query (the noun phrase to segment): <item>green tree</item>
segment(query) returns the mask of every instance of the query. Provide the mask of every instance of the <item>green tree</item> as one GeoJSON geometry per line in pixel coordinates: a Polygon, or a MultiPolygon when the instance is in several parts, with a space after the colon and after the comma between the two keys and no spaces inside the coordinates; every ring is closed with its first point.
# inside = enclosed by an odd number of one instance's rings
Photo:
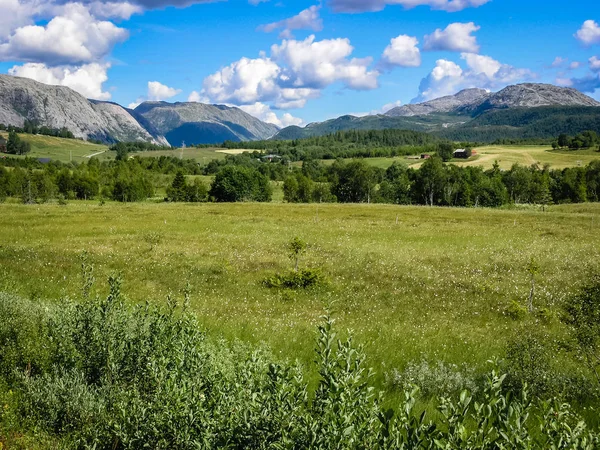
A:
{"type": "Polygon", "coordinates": [[[19,154],[21,146],[21,141],[19,137],[16,132],[13,130],[9,132],[7,143],[6,146],[8,154],[19,154]]]}
{"type": "Polygon", "coordinates": [[[437,153],[440,158],[445,162],[450,161],[453,157],[454,151],[454,147],[452,143],[448,142],[443,142],[437,145],[437,153]]]}
{"type": "Polygon", "coordinates": [[[184,202],[187,200],[188,192],[188,188],[185,177],[182,171],[178,170],[171,185],[167,191],[167,195],[170,201],[177,202],[184,202]]]}
{"type": "Polygon", "coordinates": [[[272,197],[272,190],[268,178],[257,170],[253,168],[228,165],[221,169],[217,174],[211,186],[209,193],[217,202],[232,202],[245,201],[270,202],[272,197]]]}

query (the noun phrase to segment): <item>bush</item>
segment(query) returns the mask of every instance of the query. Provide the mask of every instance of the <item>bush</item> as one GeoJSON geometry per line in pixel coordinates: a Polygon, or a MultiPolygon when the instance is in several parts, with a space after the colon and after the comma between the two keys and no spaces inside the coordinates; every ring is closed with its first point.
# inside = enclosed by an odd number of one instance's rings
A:
{"type": "Polygon", "coordinates": [[[262,282],[266,287],[273,288],[305,289],[317,286],[325,283],[326,279],[319,269],[302,269],[297,271],[292,270],[282,274],[276,274],[268,277],[262,282]]]}
{"type": "Polygon", "coordinates": [[[253,168],[229,165],[221,169],[217,174],[211,186],[209,193],[214,200],[218,202],[234,202],[245,201],[270,202],[272,197],[272,190],[268,178],[253,168]]]}
{"type": "Polygon", "coordinates": [[[448,364],[441,361],[434,363],[430,363],[426,361],[422,361],[418,363],[410,362],[402,372],[395,369],[387,376],[387,382],[390,387],[397,390],[403,390],[410,389],[411,386],[417,386],[424,395],[429,396],[446,396],[458,393],[464,390],[468,390],[472,393],[476,393],[479,389],[477,382],[475,371],[467,366],[458,366],[454,364],[448,364]]]}
{"type": "Polygon", "coordinates": [[[57,441],[51,448],[131,449],[147,448],[208,449],[281,449],[285,448],[314,449],[545,449],[549,448],[598,449],[600,439],[567,405],[556,402],[532,402],[525,387],[521,396],[504,395],[504,376],[493,369],[476,401],[467,390],[457,398],[438,398],[440,417],[436,424],[415,410],[417,389],[407,389],[397,409],[384,409],[371,384],[373,374],[365,365],[365,353],[350,340],[337,337],[332,318],[326,316],[318,327],[314,372],[319,374],[313,394],[298,365],[281,364],[266,351],[244,345],[211,340],[201,331],[197,319],[170,299],[167,309],[147,305],[129,306],[122,296],[120,278],[110,278],[110,294],[104,299],[90,298],[82,302],[65,302],[54,307],[0,294],[0,375],[15,393],[13,405],[19,420],[9,423],[0,415],[1,433],[29,433],[34,436],[49,436],[57,441]]]}

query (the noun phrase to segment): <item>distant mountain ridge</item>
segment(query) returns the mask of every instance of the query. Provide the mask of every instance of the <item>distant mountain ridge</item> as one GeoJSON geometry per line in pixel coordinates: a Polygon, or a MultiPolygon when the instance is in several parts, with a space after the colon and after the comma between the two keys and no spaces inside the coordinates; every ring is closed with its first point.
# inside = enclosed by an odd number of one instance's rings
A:
{"type": "MultiPolygon", "coordinates": [[[[337,131],[352,129],[382,129],[393,128],[432,132],[445,136],[463,136],[466,140],[470,136],[485,137],[485,133],[480,129],[478,133],[474,133],[474,125],[480,123],[490,127],[493,122],[496,134],[501,132],[504,125],[510,138],[519,138],[520,134],[511,128],[521,125],[500,111],[532,111],[542,109],[543,114],[538,114],[540,122],[544,122],[543,131],[537,137],[545,137],[549,133],[565,125],[565,116],[573,116],[573,108],[590,108],[582,112],[586,119],[580,121],[580,127],[588,127],[600,132],[600,102],[572,88],[566,88],[545,84],[526,83],[506,87],[495,94],[481,89],[467,89],[452,95],[417,104],[410,104],[394,108],[382,115],[367,116],[361,117],[345,116],[319,123],[312,123],[303,128],[297,127],[289,127],[282,129],[274,139],[297,139],[325,135],[337,131]],[[547,123],[553,121],[562,124],[556,128],[547,123]],[[485,122],[476,120],[487,114],[485,122]]],[[[529,129],[521,135],[529,137],[535,136],[534,126],[528,122],[529,129]]],[[[575,127],[575,132],[585,131],[575,127]]]]}
{"type": "Polygon", "coordinates": [[[599,102],[572,88],[567,88],[546,84],[526,83],[522,84],[509,86],[496,93],[489,92],[482,89],[469,89],[463,90],[452,96],[447,96],[417,104],[410,104],[394,108],[384,114],[388,117],[404,117],[442,113],[465,114],[478,115],[486,111],[494,109],[525,108],[530,108],[548,106],[600,106],[599,102]]]}
{"type": "Polygon", "coordinates": [[[140,105],[134,110],[123,107],[115,103],[87,99],[68,87],[48,85],[29,79],[0,74],[0,124],[22,127],[26,119],[40,126],[55,128],[66,128],[79,138],[90,140],[97,140],[107,143],[137,141],[149,142],[159,145],[179,145],[184,141],[189,144],[219,143],[225,140],[242,141],[269,139],[280,129],[274,125],[265,123],[238,108],[197,103],[183,103],[147,102],[140,105]]]}
{"type": "Polygon", "coordinates": [[[280,130],[277,126],[263,122],[238,108],[221,105],[212,105],[196,103],[143,102],[133,111],[145,119],[173,145],[180,146],[185,140],[186,144],[220,143],[226,140],[239,141],[266,140],[275,135],[280,130]]]}

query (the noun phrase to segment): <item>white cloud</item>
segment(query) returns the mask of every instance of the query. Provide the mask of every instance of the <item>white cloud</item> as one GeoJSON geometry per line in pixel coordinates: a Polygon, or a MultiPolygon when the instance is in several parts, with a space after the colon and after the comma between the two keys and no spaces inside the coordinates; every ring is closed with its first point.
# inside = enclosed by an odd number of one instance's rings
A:
{"type": "Polygon", "coordinates": [[[589,66],[591,70],[596,72],[600,71],[600,58],[596,57],[598,56],[594,56],[589,59],[589,66]]]}
{"type": "Polygon", "coordinates": [[[371,58],[364,59],[350,58],[353,49],[348,39],[338,39],[315,41],[314,35],[302,41],[285,40],[279,45],[273,45],[270,57],[263,53],[257,59],[243,58],[205,78],[201,92],[194,93],[194,99],[203,98],[210,102],[240,105],[253,105],[257,103],[270,103],[274,109],[293,109],[305,107],[307,100],[319,97],[322,89],[338,82],[350,89],[361,90],[377,88],[378,71],[370,70],[371,58]]]}
{"type": "Polygon", "coordinates": [[[568,62],[568,58],[564,58],[557,56],[553,62],[550,67],[554,68],[558,68],[562,66],[568,62]]]}
{"type": "Polygon", "coordinates": [[[319,13],[322,5],[315,5],[302,11],[297,15],[287,19],[260,26],[259,30],[269,33],[281,28],[284,30],[280,33],[280,38],[286,38],[288,39],[292,37],[292,30],[306,30],[321,31],[323,28],[323,23],[319,13]]]}
{"type": "Polygon", "coordinates": [[[166,100],[175,96],[182,92],[181,90],[169,87],[156,81],[148,82],[148,99],[154,101],[161,101],[166,100]]]}
{"type": "Polygon", "coordinates": [[[600,26],[593,20],[587,20],[577,32],[575,35],[576,38],[586,45],[596,44],[600,43],[600,26]]]}
{"type": "Polygon", "coordinates": [[[235,104],[253,104],[258,101],[273,100],[277,97],[278,93],[277,79],[281,72],[281,68],[269,58],[264,57],[255,59],[243,58],[205,78],[201,94],[209,98],[214,102],[224,103],[229,102],[235,104]]]}
{"type": "Polygon", "coordinates": [[[443,30],[437,29],[431,34],[425,36],[424,47],[424,51],[450,51],[463,52],[478,53],[480,48],[476,39],[472,34],[480,29],[480,26],[475,25],[472,21],[468,23],[453,23],[449,25],[443,30]]]}
{"type": "Polygon", "coordinates": [[[64,66],[60,67],[49,67],[40,63],[28,63],[21,66],[15,66],[8,71],[10,75],[33,79],[42,83],[53,85],[67,86],[76,91],[87,98],[102,100],[109,100],[111,97],[111,93],[103,91],[103,84],[108,80],[107,71],[111,65],[107,63],[103,64],[93,63],[77,67],[64,66]]]}
{"type": "Polygon", "coordinates": [[[390,45],[387,46],[382,55],[382,62],[384,66],[417,67],[421,66],[421,55],[418,46],[419,42],[417,38],[406,35],[401,35],[391,40],[390,45]]]}
{"type": "Polygon", "coordinates": [[[260,102],[250,105],[245,105],[239,106],[240,109],[264,122],[273,124],[281,128],[293,125],[299,126],[303,124],[303,120],[293,116],[289,113],[285,113],[278,117],[276,113],[272,111],[269,106],[260,102]]]}
{"type": "Polygon", "coordinates": [[[16,29],[8,39],[6,43],[0,45],[0,59],[42,63],[50,65],[81,64],[96,62],[107,56],[115,45],[127,39],[128,35],[127,30],[120,28],[108,21],[99,21],[92,16],[86,7],[80,4],[69,4],[64,7],[63,15],[54,17],[46,26],[29,25],[16,29]]]}
{"type": "Polygon", "coordinates": [[[281,45],[273,45],[271,49],[273,59],[286,68],[282,71],[285,83],[291,87],[300,87],[320,89],[339,81],[351,89],[360,90],[370,90],[378,87],[378,71],[368,69],[372,62],[371,58],[358,58],[348,59],[354,49],[351,45],[349,39],[340,38],[315,41],[315,36],[311,35],[303,41],[289,40],[284,40],[281,45]]]}
{"type": "Polygon", "coordinates": [[[570,71],[571,70],[575,70],[581,67],[581,63],[577,61],[573,61],[569,66],[570,71]]]}
{"type": "Polygon", "coordinates": [[[210,100],[206,97],[202,95],[197,91],[193,91],[189,94],[187,102],[204,103],[210,103],[210,100]]]}
{"type": "Polygon", "coordinates": [[[421,81],[420,94],[414,101],[425,101],[444,96],[454,94],[463,89],[471,88],[498,89],[515,82],[530,79],[535,75],[527,69],[521,69],[499,62],[488,56],[479,55],[472,53],[462,53],[461,58],[468,66],[464,69],[454,62],[442,59],[437,61],[436,66],[428,76],[421,81]]]}
{"type": "Polygon", "coordinates": [[[181,93],[183,91],[165,85],[157,81],[150,81],[147,85],[147,95],[139,97],[133,102],[128,105],[128,108],[134,109],[142,103],[146,101],[162,101],[167,100],[181,93]]]}
{"type": "Polygon", "coordinates": [[[441,10],[451,12],[455,12],[472,7],[478,7],[487,3],[492,0],[329,0],[329,4],[335,12],[344,12],[349,13],[368,12],[381,11],[388,5],[400,5],[408,9],[420,6],[428,6],[434,10],[441,10]]]}
{"type": "Polygon", "coordinates": [[[492,79],[501,69],[503,65],[498,61],[488,56],[480,55],[472,53],[463,53],[461,57],[467,64],[472,70],[475,74],[483,74],[492,79]]]}
{"type": "Polygon", "coordinates": [[[555,82],[558,86],[567,87],[572,87],[573,83],[573,81],[572,80],[568,78],[563,78],[559,77],[557,78],[556,78],[555,82]]]}

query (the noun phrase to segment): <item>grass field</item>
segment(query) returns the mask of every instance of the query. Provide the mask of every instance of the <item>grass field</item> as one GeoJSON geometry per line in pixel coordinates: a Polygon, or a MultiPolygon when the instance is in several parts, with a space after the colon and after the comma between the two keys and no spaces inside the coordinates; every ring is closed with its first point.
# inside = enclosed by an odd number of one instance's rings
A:
{"type": "Polygon", "coordinates": [[[175,156],[176,158],[193,159],[200,163],[205,164],[215,159],[224,159],[227,155],[217,151],[217,148],[199,148],[190,147],[183,149],[178,149],[159,151],[152,151],[135,153],[135,156],[146,157],[175,156]]]}
{"type": "MultiPolygon", "coordinates": [[[[593,150],[565,151],[556,151],[547,146],[488,146],[475,149],[478,154],[467,161],[459,160],[454,160],[450,163],[462,166],[479,166],[487,170],[493,166],[494,162],[498,161],[500,168],[507,171],[516,163],[526,166],[537,164],[541,167],[548,163],[552,169],[562,169],[568,167],[584,166],[594,160],[600,160],[600,153],[593,150]]],[[[364,160],[373,166],[386,169],[395,162],[401,162],[414,168],[418,168],[422,165],[423,160],[408,159],[404,157],[396,157],[394,158],[371,158],[364,160]]]]}
{"type": "Polygon", "coordinates": [[[491,357],[502,355],[507,340],[527,329],[538,328],[558,335],[563,331],[557,319],[541,322],[534,318],[516,322],[505,313],[513,300],[524,304],[529,292],[528,262],[532,256],[540,263],[535,306],[557,312],[562,301],[600,267],[600,203],[552,207],[545,213],[534,208],[517,210],[451,209],[365,205],[213,204],[98,204],[94,202],[70,202],[66,207],[53,204],[35,206],[0,204],[0,226],[4,231],[0,249],[0,289],[34,298],[55,298],[77,295],[81,284],[78,255],[86,249],[95,265],[98,292],[106,294],[105,278],[115,270],[124,273],[124,291],[132,301],[163,302],[170,293],[180,298],[188,281],[192,288],[192,306],[210,333],[253,342],[268,342],[279,355],[311,362],[315,327],[328,304],[333,306],[340,329],[354,329],[358,341],[365,344],[370,363],[382,374],[422,359],[468,364],[482,371],[491,357]],[[330,280],[326,286],[310,291],[272,290],[261,285],[266,276],[292,267],[284,247],[296,235],[311,245],[300,266],[320,267],[330,280]]]}
{"type": "MultiPolygon", "coordinates": [[[[64,162],[68,162],[71,160],[77,162],[83,162],[88,161],[90,156],[93,155],[100,159],[111,159],[114,157],[108,153],[108,147],[105,145],[99,145],[76,139],[68,139],[39,135],[19,134],[21,139],[31,144],[31,152],[24,156],[9,155],[12,157],[20,157],[47,158],[64,162]]],[[[5,138],[7,138],[7,133],[0,133],[5,138]]]]}

